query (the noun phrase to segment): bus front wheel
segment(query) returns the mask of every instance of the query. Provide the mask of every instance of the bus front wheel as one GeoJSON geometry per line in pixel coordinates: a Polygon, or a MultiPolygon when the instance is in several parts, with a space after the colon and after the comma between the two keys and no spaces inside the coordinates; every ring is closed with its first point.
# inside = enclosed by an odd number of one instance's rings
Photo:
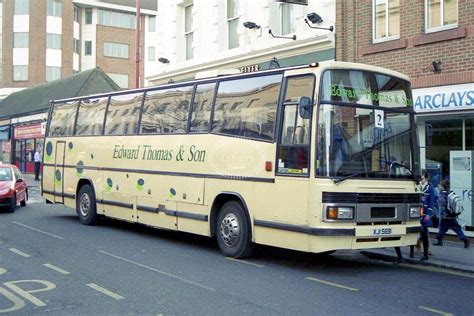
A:
{"type": "Polygon", "coordinates": [[[78,215],[80,222],[85,225],[93,225],[97,223],[98,217],[96,210],[96,201],[94,191],[90,185],[85,185],[80,188],[76,204],[76,211],[78,215]]]}
{"type": "Polygon", "coordinates": [[[250,256],[252,249],[251,236],[250,231],[251,233],[249,222],[241,204],[235,201],[230,201],[223,205],[218,215],[216,231],[218,245],[221,251],[225,256],[235,258],[242,258],[250,256]]]}

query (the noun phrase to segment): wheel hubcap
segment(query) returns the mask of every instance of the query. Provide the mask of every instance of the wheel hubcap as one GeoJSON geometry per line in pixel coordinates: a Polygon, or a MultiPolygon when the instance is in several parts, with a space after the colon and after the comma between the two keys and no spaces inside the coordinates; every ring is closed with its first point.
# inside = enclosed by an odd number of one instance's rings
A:
{"type": "Polygon", "coordinates": [[[231,247],[235,246],[239,239],[240,233],[240,227],[238,219],[235,214],[229,212],[222,220],[220,227],[220,235],[226,246],[231,247]]]}
{"type": "Polygon", "coordinates": [[[80,204],[79,206],[81,215],[85,217],[86,216],[87,216],[89,211],[90,205],[90,199],[88,195],[87,194],[83,194],[80,199],[80,204]]]}

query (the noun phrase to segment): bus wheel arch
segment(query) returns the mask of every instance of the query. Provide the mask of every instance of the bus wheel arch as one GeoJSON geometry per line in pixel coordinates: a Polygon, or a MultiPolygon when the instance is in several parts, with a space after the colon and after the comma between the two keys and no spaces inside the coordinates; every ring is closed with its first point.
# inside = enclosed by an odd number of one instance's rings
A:
{"type": "Polygon", "coordinates": [[[98,222],[97,206],[94,186],[89,179],[80,179],[76,191],[76,212],[78,216],[81,223],[85,225],[94,225],[98,222]]]}
{"type": "Polygon", "coordinates": [[[214,201],[211,211],[210,222],[211,236],[216,237],[220,250],[224,255],[235,258],[241,258],[250,256],[253,248],[252,241],[252,229],[251,222],[247,206],[244,200],[238,193],[226,192],[217,195],[214,201]],[[232,240],[228,233],[233,227],[237,229],[237,235],[236,240],[232,240]],[[235,227],[233,223],[237,224],[235,227]]]}

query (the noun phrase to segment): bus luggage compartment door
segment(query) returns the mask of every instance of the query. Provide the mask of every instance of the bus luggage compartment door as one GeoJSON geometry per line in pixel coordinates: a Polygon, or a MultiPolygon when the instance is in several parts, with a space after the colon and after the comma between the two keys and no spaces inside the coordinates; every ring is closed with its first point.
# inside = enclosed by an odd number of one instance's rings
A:
{"type": "Polygon", "coordinates": [[[54,184],[53,183],[54,189],[54,202],[64,204],[64,195],[63,197],[64,189],[64,180],[65,182],[64,172],[65,154],[66,142],[62,141],[56,141],[55,161],[54,174],[53,178],[54,184]]]}

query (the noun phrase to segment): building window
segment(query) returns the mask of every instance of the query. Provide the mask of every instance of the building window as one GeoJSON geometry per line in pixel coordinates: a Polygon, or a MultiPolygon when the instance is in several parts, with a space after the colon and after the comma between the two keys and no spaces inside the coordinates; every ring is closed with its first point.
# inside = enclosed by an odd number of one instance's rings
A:
{"type": "Polygon", "coordinates": [[[150,16],[148,20],[148,31],[151,32],[155,32],[156,30],[156,17],[154,16],[150,16]]]}
{"type": "Polygon", "coordinates": [[[61,49],[61,35],[59,34],[55,34],[47,33],[46,42],[46,47],[52,49],[61,49]]]}
{"type": "Polygon", "coordinates": [[[292,28],[293,14],[293,5],[288,3],[282,3],[280,6],[280,12],[281,34],[284,35],[289,34],[293,32],[292,28]]]}
{"type": "Polygon", "coordinates": [[[188,6],[187,5],[184,9],[185,19],[185,30],[184,36],[185,34],[186,54],[186,59],[188,60],[193,58],[193,17],[192,12],[193,6],[192,4],[188,6]]]}
{"type": "Polygon", "coordinates": [[[27,48],[29,45],[29,33],[27,32],[15,32],[14,35],[14,48],[27,48]]]}
{"type": "Polygon", "coordinates": [[[78,7],[74,7],[74,21],[79,23],[80,21],[80,9],[78,7]]]}
{"type": "Polygon", "coordinates": [[[426,154],[426,169],[434,169],[429,165],[434,166],[438,165],[437,176],[433,170],[429,170],[432,180],[436,180],[441,172],[441,178],[444,179],[449,176],[450,164],[450,151],[459,150],[463,150],[463,123],[462,119],[449,119],[447,120],[433,120],[425,121],[426,134],[425,138],[426,154]]]}
{"type": "Polygon", "coordinates": [[[458,0],[425,0],[425,28],[427,32],[437,31],[452,28],[457,27],[458,19],[458,0]]]}
{"type": "Polygon", "coordinates": [[[124,58],[128,59],[129,57],[129,45],[127,44],[123,44],[107,42],[104,42],[104,56],[109,57],[124,58]]]}
{"type": "Polygon", "coordinates": [[[135,29],[136,23],[136,18],[135,14],[131,14],[113,11],[99,9],[98,14],[98,24],[115,27],[131,29],[135,29]]]}
{"type": "Polygon", "coordinates": [[[129,76],[124,74],[112,73],[107,73],[107,74],[120,88],[124,89],[128,89],[129,87],[129,76]]]}
{"type": "Polygon", "coordinates": [[[228,43],[228,48],[231,49],[239,47],[239,37],[238,33],[239,23],[239,15],[238,17],[239,5],[238,0],[227,0],[227,9],[228,43]]]}
{"type": "Polygon", "coordinates": [[[88,25],[92,24],[92,16],[93,14],[92,9],[85,9],[85,24],[88,25]]]}
{"type": "Polygon", "coordinates": [[[13,68],[13,81],[27,81],[28,79],[28,65],[14,65],[13,68]]]}
{"type": "Polygon", "coordinates": [[[92,41],[85,41],[84,50],[85,48],[84,53],[87,57],[88,56],[92,55],[92,41]]]}
{"type": "Polygon", "coordinates": [[[62,15],[62,3],[54,0],[48,0],[47,3],[47,15],[50,16],[54,16],[61,17],[62,15]]]}
{"type": "Polygon", "coordinates": [[[14,14],[17,15],[28,15],[29,13],[29,0],[15,0],[14,7],[14,14]]]}
{"type": "Polygon", "coordinates": [[[148,47],[148,61],[155,61],[156,58],[155,53],[155,47],[148,47]]]}
{"type": "Polygon", "coordinates": [[[46,66],[46,81],[48,82],[62,78],[61,77],[61,67],[58,67],[46,66]]]}
{"type": "Polygon", "coordinates": [[[398,39],[400,35],[400,0],[373,0],[373,36],[374,42],[396,39],[398,39]]]}
{"type": "Polygon", "coordinates": [[[74,38],[73,41],[73,52],[79,54],[80,52],[80,40],[74,38]]]}

